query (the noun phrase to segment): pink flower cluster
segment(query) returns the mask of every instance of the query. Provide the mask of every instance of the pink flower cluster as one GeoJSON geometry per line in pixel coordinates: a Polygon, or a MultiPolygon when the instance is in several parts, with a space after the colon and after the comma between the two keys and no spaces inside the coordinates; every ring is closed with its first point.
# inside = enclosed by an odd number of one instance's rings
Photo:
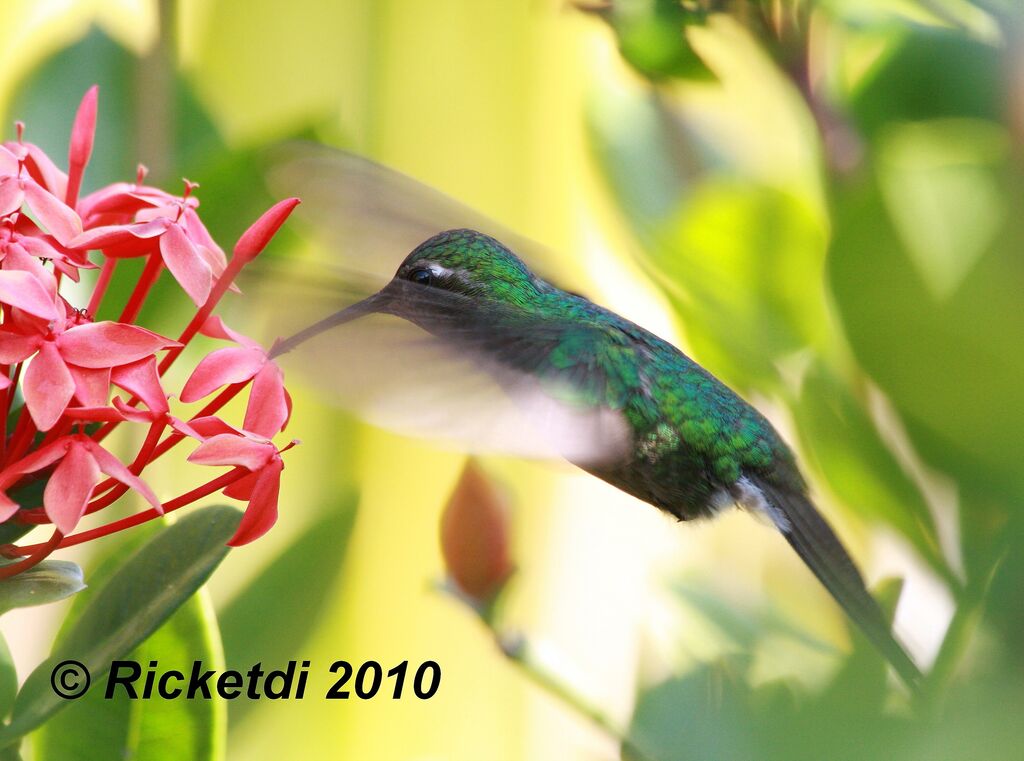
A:
{"type": "Polygon", "coordinates": [[[67,175],[37,146],[24,141],[20,123],[17,140],[0,146],[0,419],[8,420],[7,435],[0,438],[0,522],[54,525],[52,539],[39,545],[2,547],[4,556],[23,559],[0,567],[0,577],[10,576],[38,562],[55,549],[136,525],[218,491],[249,503],[232,545],[246,544],[264,534],[275,523],[283,453],[271,441],[287,425],[291,407],[281,372],[257,343],[234,331],[211,313],[242,268],[264,248],[298,203],[294,198],[276,203],[239,238],[230,262],[197,215],[196,185],[186,182],[183,194],[174,195],[144,184],[145,171],[141,167],[136,183],[116,183],[79,198],[82,177],[92,151],[97,111],[97,87],[84,96],[72,128],[67,175]],[[196,464],[232,468],[203,485],[162,504],[141,476],[147,465],[184,439],[199,442],[187,460],[196,464]],[[172,339],[135,324],[144,302],[165,268],[198,308],[180,335],[172,339]],[[140,256],[146,263],[117,320],[94,321],[106,295],[119,261],[140,256]],[[211,352],[197,364],[182,389],[167,388],[166,372],[197,333],[231,344],[211,352]],[[111,505],[130,489],[140,494],[151,507],[127,518],[72,534],[82,517],[111,505]],[[132,460],[124,463],[102,444],[114,429],[126,425],[145,427],[143,442],[132,460]],[[87,305],[71,303],[61,292],[62,281],[79,281],[83,270],[98,270],[87,305]],[[222,407],[245,389],[249,399],[240,429],[216,417],[222,407]],[[171,413],[174,396],[187,404],[210,398],[200,412],[183,421],[171,413]],[[22,495],[38,494],[42,485],[41,504],[25,503],[22,495]]]}

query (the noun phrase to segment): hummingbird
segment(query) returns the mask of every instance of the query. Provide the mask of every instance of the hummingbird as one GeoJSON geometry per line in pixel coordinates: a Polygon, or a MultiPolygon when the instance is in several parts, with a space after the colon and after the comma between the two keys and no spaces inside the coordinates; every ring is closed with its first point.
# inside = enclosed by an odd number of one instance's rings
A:
{"type": "MultiPolygon", "coordinates": [[[[923,676],[896,636],[842,542],[812,502],[793,453],[768,420],[754,407],[674,345],[625,318],[536,274],[513,250],[493,236],[465,226],[434,233],[408,253],[383,289],[335,311],[274,344],[269,355],[276,358],[336,333],[346,325],[383,316],[414,326],[461,363],[458,378],[477,372],[490,379],[553,452],[596,477],[682,521],[711,518],[734,506],[763,517],[777,530],[908,687],[915,690],[923,676]]],[[[298,162],[297,173],[310,191],[309,177],[333,161],[352,182],[338,182],[328,198],[359,208],[353,218],[365,221],[375,201],[386,197],[395,226],[423,227],[410,222],[413,200],[433,192],[410,179],[367,161],[333,156],[326,162],[315,156],[313,164],[298,162]]],[[[445,205],[432,202],[442,219],[478,219],[464,212],[444,214],[457,202],[445,198],[445,205]]],[[[421,380],[430,369],[429,360],[415,360],[401,370],[421,380]]],[[[335,358],[346,353],[345,340],[334,338],[327,351],[335,358]]],[[[433,406],[420,389],[402,405],[433,406]]],[[[388,351],[401,354],[414,345],[391,344],[388,351]]],[[[357,366],[364,357],[347,356],[344,363],[357,366]]],[[[504,435],[510,426],[490,424],[504,435]]]]}
{"type": "Polygon", "coordinates": [[[733,506],[765,516],[910,687],[919,683],[921,672],[891,632],[887,620],[840,540],[813,504],[792,452],[763,414],[675,346],[621,316],[577,294],[565,291],[533,273],[521,259],[495,238],[472,229],[453,229],[433,235],[408,254],[389,283],[375,294],[342,309],[277,344],[270,351],[274,358],[331,329],[374,313],[391,315],[413,323],[459,353],[485,366],[511,394],[519,392],[524,376],[559,402],[576,407],[583,418],[599,421],[585,429],[587,436],[606,436],[608,440],[566,457],[587,472],[683,521],[712,517],[733,506]]]}

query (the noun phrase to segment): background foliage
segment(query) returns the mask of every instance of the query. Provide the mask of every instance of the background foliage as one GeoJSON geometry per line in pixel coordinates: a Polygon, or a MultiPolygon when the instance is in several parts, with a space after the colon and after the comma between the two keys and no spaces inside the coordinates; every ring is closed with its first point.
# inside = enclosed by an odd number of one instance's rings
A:
{"type": "MultiPolygon", "coordinates": [[[[925,705],[913,711],[826,597],[772,533],[737,515],[707,526],[680,526],[579,474],[506,460],[485,463],[515,504],[517,575],[505,595],[497,628],[525,632],[548,668],[655,759],[1016,759],[1021,744],[1024,553],[1021,383],[1024,379],[1024,215],[1024,14],[1014,0],[769,0],[579,3],[293,1],[286,12],[273,0],[25,2],[0,7],[0,115],[29,124],[28,138],[60,156],[73,107],[89,84],[101,84],[101,122],[87,187],[133,176],[137,160],[150,166],[154,183],[175,186],[182,173],[230,205],[203,207],[214,236],[229,241],[268,204],[266,148],[298,136],[357,150],[425,180],[561,253],[548,265],[564,282],[671,338],[772,416],[800,452],[818,496],[872,580],[901,579],[881,586],[907,642],[931,670],[925,705]]],[[[86,738],[101,723],[105,742],[148,760],[167,750],[124,727],[174,727],[195,758],[290,758],[299,742],[308,758],[564,759],[617,757],[617,740],[532,684],[464,607],[439,592],[438,515],[461,467],[461,456],[361,426],[300,392],[293,434],[305,442],[288,461],[281,522],[269,538],[228,556],[207,591],[179,610],[140,650],[237,666],[310,658],[326,690],[332,660],[439,661],[444,685],[432,701],[244,702],[196,707],[75,704],[32,737],[37,759],[104,758],[86,738]]],[[[0,621],[22,680],[47,654],[60,607],[8,612],[0,621]]],[[[109,543],[98,558],[77,556],[94,586],[130,549],[109,543]]],[[[1,657],[0,705],[13,700],[12,658],[1,657]]],[[[75,640],[76,601],[56,646],[75,640]]],[[[290,247],[306,246],[297,224],[290,247]]]]}

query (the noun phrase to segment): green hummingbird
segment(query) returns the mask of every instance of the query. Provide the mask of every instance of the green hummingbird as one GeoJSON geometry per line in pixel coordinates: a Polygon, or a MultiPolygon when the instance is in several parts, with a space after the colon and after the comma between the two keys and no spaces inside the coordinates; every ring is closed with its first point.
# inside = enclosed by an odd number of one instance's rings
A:
{"type": "MultiPolygon", "coordinates": [[[[767,518],[907,684],[917,686],[922,674],[890,630],[889,623],[836,534],[815,507],[791,450],[763,415],[679,349],[636,324],[582,296],[562,289],[536,274],[500,240],[475,230],[463,228],[439,232],[412,249],[385,287],[276,343],[270,354],[277,357],[332,333],[344,324],[374,315],[390,315],[413,325],[495,382],[558,454],[589,473],[683,521],[710,518],[735,505],[767,518]]],[[[334,341],[331,351],[344,353],[344,341],[334,341]]]]}

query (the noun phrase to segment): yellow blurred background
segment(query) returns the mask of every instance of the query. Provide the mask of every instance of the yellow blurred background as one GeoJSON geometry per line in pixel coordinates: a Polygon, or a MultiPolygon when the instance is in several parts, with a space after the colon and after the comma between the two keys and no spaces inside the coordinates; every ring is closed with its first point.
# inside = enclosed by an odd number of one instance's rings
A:
{"type": "MultiPolygon", "coordinates": [[[[249,222],[253,174],[224,169],[187,136],[199,110],[224,150],[242,155],[296,135],[346,147],[421,179],[557,252],[545,266],[566,284],[682,346],[743,390],[806,457],[816,496],[872,583],[893,575],[906,580],[896,622],[910,649],[927,665],[935,656],[955,606],[942,566],[956,576],[959,559],[955,479],[919,453],[885,390],[859,368],[827,281],[827,257],[834,230],[827,163],[815,115],[745,25],[724,14],[688,31],[686,38],[717,78],[651,83],[624,61],[610,26],[559,1],[460,0],[352,2],[245,0],[7,0],[0,8],[0,124],[19,119],[27,80],[55,114],[53,146],[62,146],[76,101],[86,85],[99,81],[101,130],[95,154],[117,157],[93,182],[142,160],[169,190],[179,176],[213,175],[201,195],[226,241],[249,222]],[[658,119],[715,158],[690,174],[684,213],[667,213],[653,236],[640,235],[601,158],[608,151],[656,180],[659,157],[642,142],[658,119]],[[813,376],[851,398],[887,452],[882,460],[842,446],[843,428],[815,428],[800,417],[803,378],[813,376]],[[942,546],[931,560],[897,518],[860,513],[850,498],[872,495],[883,505],[899,503],[909,492],[936,521],[942,546]],[[642,262],[669,232],[690,254],[660,269],[642,262]],[[76,48],[72,77],[40,76],[51,56],[76,48]],[[752,270],[765,223],[778,257],[752,270]],[[777,287],[765,312],[751,295],[767,281],[777,287]],[[821,478],[830,467],[837,481],[868,482],[861,494],[821,478]],[[788,333],[764,322],[779,313],[788,333]]],[[[287,434],[303,442],[287,455],[280,521],[269,536],[230,555],[209,584],[215,608],[221,609],[351,487],[359,490],[357,519],[337,579],[295,578],[297,588],[328,583],[329,596],[294,656],[314,662],[312,694],[327,690],[331,661],[439,662],[442,686],[431,700],[263,701],[230,723],[227,759],[520,760],[611,759],[619,756],[615,739],[523,677],[468,608],[437,588],[445,573],[437,539],[440,516],[465,456],[357,423],[294,380],[295,417],[287,434]]],[[[516,573],[503,600],[498,626],[525,635],[569,686],[625,729],[642,689],[729,655],[755,686],[791,679],[812,693],[828,682],[851,643],[842,615],[776,534],[737,511],[712,524],[684,525],[569,467],[486,457],[482,464],[512,503],[516,573]],[[740,626],[740,635],[707,613],[709,606],[740,626]]],[[[22,670],[44,657],[60,605],[2,622],[22,670]]],[[[844,47],[846,75],[855,79],[877,64],[882,35],[844,47]]],[[[955,289],[961,265],[922,264],[939,287],[955,289]]],[[[151,477],[168,494],[188,467],[178,462],[151,477]]],[[[52,127],[28,122],[28,138],[43,142],[52,127]]],[[[981,39],[993,30],[975,18],[981,39]]],[[[289,244],[300,248],[301,222],[289,244]]]]}

